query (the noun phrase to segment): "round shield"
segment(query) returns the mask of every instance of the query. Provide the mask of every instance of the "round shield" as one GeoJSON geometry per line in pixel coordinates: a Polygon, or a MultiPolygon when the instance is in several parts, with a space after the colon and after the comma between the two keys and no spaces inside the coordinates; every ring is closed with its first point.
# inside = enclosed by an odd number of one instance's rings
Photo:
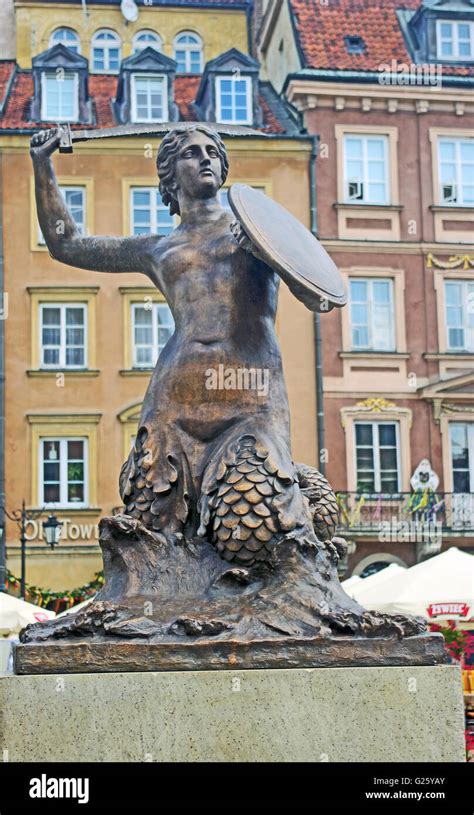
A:
{"type": "Polygon", "coordinates": [[[233,184],[229,190],[229,202],[234,213],[249,237],[256,246],[264,259],[286,282],[309,308],[319,311],[328,311],[335,306],[342,307],[348,301],[343,279],[338,269],[322,245],[310,231],[287,210],[263,193],[244,184],[233,184]]]}

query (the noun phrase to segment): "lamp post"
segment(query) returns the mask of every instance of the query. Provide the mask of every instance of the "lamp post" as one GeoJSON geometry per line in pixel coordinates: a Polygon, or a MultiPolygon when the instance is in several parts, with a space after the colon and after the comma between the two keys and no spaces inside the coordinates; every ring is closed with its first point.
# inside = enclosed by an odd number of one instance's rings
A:
{"type": "MultiPolygon", "coordinates": [[[[27,523],[31,520],[36,520],[44,511],[44,507],[40,510],[36,512],[27,512],[24,499],[23,501],[21,511],[15,510],[9,513],[5,507],[1,507],[5,515],[11,520],[16,522],[20,531],[21,557],[20,592],[21,598],[25,601],[26,589],[26,546],[27,542],[26,531],[27,523]]],[[[62,524],[52,512],[43,524],[43,528],[47,544],[53,549],[59,542],[60,532],[62,524]]],[[[3,536],[5,527],[1,527],[1,535],[3,536]]]]}

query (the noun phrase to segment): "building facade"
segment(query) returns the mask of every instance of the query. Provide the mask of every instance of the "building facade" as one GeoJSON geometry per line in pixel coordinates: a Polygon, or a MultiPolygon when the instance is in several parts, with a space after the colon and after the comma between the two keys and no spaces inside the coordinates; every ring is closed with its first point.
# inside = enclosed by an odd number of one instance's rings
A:
{"type": "MultiPolygon", "coordinates": [[[[28,513],[27,583],[58,590],[74,588],[90,580],[101,566],[97,524],[119,504],[118,474],[132,443],[150,373],[173,327],[172,315],[162,296],[142,275],[102,275],[60,265],[48,255],[36,218],[29,141],[35,130],[70,121],[73,128],[103,128],[120,124],[200,121],[249,125],[257,135],[227,138],[231,171],[225,186],[238,181],[263,189],[309,226],[311,139],[300,134],[298,117],[267,81],[262,80],[249,43],[249,3],[229,0],[139,3],[135,22],[124,21],[118,0],[64,2],[16,0],[16,57],[0,60],[0,151],[3,221],[3,254],[8,313],[4,322],[6,345],[6,430],[5,439],[6,507],[11,512],[25,500],[28,513]],[[45,544],[40,525],[52,508],[63,523],[62,541],[53,554],[45,544]]],[[[73,155],[54,155],[54,165],[63,193],[80,230],[87,234],[122,235],[169,232],[177,225],[158,195],[155,160],[160,136],[90,140],[75,147],[73,155]]],[[[316,464],[316,409],[312,315],[282,286],[277,328],[282,350],[292,413],[294,458],[316,464]]],[[[16,523],[7,521],[7,568],[19,576],[19,533],[16,523]]],[[[225,189],[220,193],[227,206],[225,189]]]]}
{"type": "Polygon", "coordinates": [[[258,3],[256,52],[262,64],[262,75],[300,112],[308,132],[319,136],[317,199],[319,237],[346,278],[350,304],[321,320],[324,382],[325,449],[320,451],[327,475],[340,497],[342,534],[352,543],[346,574],[365,574],[391,562],[407,565],[454,544],[474,552],[474,4],[469,0],[357,0],[324,3],[317,0],[279,0],[258,3]]]}

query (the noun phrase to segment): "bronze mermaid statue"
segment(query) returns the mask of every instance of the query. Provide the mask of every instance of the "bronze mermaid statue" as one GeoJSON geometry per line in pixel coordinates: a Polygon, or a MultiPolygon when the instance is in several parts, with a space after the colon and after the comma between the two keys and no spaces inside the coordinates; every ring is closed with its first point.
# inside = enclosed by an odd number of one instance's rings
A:
{"type": "MultiPolygon", "coordinates": [[[[165,297],[174,318],[175,329],[159,357],[144,398],[136,440],[119,476],[123,513],[100,521],[106,585],[88,608],[64,621],[27,629],[21,637],[24,643],[55,637],[90,635],[105,637],[148,637],[151,642],[169,642],[182,636],[247,641],[268,637],[329,637],[347,634],[363,637],[402,637],[422,633],[426,627],[420,619],[367,612],[344,593],[337,577],[337,564],[346,544],[335,536],[339,518],[336,498],[326,479],[313,467],[295,464],[291,457],[289,408],[275,324],[280,276],[231,213],[221,205],[218,194],[228,175],[228,159],[223,141],[215,129],[199,123],[189,127],[173,126],[162,140],[156,160],[162,201],[181,222],[170,234],[118,238],[81,236],[56,183],[51,157],[60,140],[60,129],[36,133],[31,142],[39,222],[52,258],[71,266],[108,273],[143,272],[165,297]],[[146,597],[153,600],[153,613],[147,617],[140,609],[146,597]],[[56,227],[57,220],[64,222],[59,235],[56,227]]],[[[315,311],[322,305],[316,294],[308,305],[308,294],[287,280],[294,295],[315,311]]]]}

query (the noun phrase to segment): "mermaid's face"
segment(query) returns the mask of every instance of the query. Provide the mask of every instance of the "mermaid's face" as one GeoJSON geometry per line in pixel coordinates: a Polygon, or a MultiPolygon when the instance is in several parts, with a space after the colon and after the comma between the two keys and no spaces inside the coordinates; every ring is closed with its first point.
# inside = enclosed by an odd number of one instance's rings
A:
{"type": "Polygon", "coordinates": [[[214,197],[222,184],[222,167],[217,146],[207,135],[199,131],[191,132],[181,145],[175,163],[175,191],[179,191],[187,197],[204,199],[214,197]]]}

